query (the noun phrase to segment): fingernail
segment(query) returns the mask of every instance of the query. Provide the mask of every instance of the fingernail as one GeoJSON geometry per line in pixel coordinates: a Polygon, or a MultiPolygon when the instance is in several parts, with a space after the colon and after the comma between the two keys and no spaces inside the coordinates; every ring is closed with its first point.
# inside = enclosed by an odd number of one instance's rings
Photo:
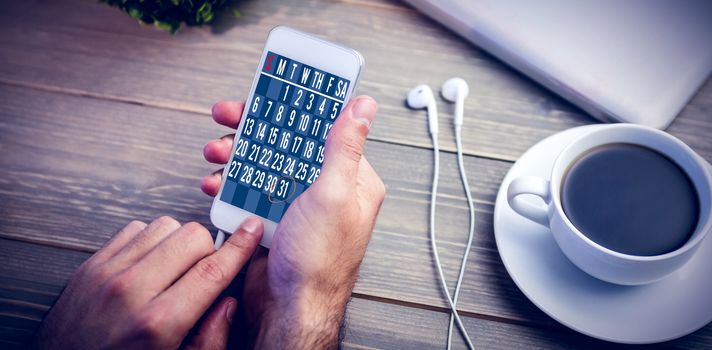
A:
{"type": "Polygon", "coordinates": [[[225,316],[228,322],[228,323],[232,323],[236,308],[236,302],[232,300],[227,302],[226,308],[226,312],[225,316]]]}
{"type": "Polygon", "coordinates": [[[366,97],[356,99],[352,112],[352,116],[354,120],[365,125],[370,128],[373,118],[374,120],[376,109],[376,103],[372,98],[366,97]]]}
{"type": "Polygon", "coordinates": [[[249,218],[248,218],[240,225],[240,229],[244,231],[249,234],[256,234],[260,228],[262,224],[259,218],[251,217],[249,218]]]}

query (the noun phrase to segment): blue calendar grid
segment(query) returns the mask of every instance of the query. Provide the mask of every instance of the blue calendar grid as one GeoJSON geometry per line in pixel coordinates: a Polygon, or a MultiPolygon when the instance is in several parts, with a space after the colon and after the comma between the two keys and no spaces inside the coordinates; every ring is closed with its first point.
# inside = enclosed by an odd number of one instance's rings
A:
{"type": "Polygon", "coordinates": [[[332,125],[342,108],[351,81],[269,51],[265,58],[252,100],[246,105],[242,129],[235,148],[235,152],[228,166],[228,174],[220,199],[233,205],[278,223],[290,204],[318,178],[323,160],[325,142],[332,125]]]}

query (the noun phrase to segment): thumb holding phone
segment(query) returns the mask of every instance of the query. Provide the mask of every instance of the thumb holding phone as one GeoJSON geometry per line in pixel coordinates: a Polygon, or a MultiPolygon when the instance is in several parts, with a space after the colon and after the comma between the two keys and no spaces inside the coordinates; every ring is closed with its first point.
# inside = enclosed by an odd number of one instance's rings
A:
{"type": "Polygon", "coordinates": [[[356,270],[361,260],[372,231],[376,216],[385,193],[385,188],[382,182],[363,154],[364,146],[370,123],[375,117],[377,106],[372,97],[360,96],[350,102],[335,123],[327,140],[322,174],[310,188],[296,199],[283,218],[276,230],[271,254],[285,260],[284,266],[275,266],[286,280],[293,279],[303,279],[324,270],[332,273],[330,266],[349,267],[349,260],[354,260],[356,270]],[[304,267],[299,271],[287,271],[292,267],[304,267]]]}
{"type": "Polygon", "coordinates": [[[262,315],[256,339],[257,346],[271,348],[278,340],[295,342],[289,348],[329,347],[337,344],[339,327],[345,311],[345,307],[358,276],[358,269],[363,258],[385,193],[385,186],[362,153],[370,124],[375,117],[377,106],[371,97],[359,96],[348,104],[332,128],[327,142],[323,172],[316,182],[290,206],[275,232],[272,248],[268,255],[261,254],[248,271],[245,295],[248,309],[260,307],[261,303],[248,301],[248,297],[259,287],[261,279],[272,299],[268,310],[257,310],[250,313],[262,315]],[[286,334],[312,334],[314,337],[282,339],[286,334]],[[267,258],[267,264],[258,261],[267,258]]]}
{"type": "MultiPolygon", "coordinates": [[[[336,120],[327,138],[323,171],[317,180],[292,203],[276,229],[270,251],[260,247],[251,263],[246,276],[243,306],[253,344],[262,347],[273,347],[277,341],[294,343],[288,344],[290,348],[330,346],[337,343],[339,326],[352,290],[379,210],[385,194],[385,186],[363,154],[366,137],[377,112],[377,103],[369,96],[359,96],[350,101],[336,120]],[[288,336],[297,332],[305,337],[288,336]]],[[[239,122],[241,112],[239,108],[228,108],[239,104],[233,102],[219,102],[213,109],[213,117],[219,123],[234,128],[239,122]]],[[[230,147],[223,145],[226,139],[210,141],[205,147],[206,158],[225,160],[229,158],[230,147]]],[[[214,196],[220,183],[219,174],[207,176],[203,181],[203,191],[214,196]]]]}

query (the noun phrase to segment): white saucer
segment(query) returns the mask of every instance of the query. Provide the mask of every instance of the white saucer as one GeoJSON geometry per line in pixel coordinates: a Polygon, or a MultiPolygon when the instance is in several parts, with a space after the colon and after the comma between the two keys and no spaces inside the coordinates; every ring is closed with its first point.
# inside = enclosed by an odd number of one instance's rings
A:
{"type": "Polygon", "coordinates": [[[642,344],[661,342],[673,339],[692,333],[712,321],[712,238],[705,239],[695,256],[679,270],[662,280],[648,285],[629,287],[607,283],[590,276],[571,263],[561,251],[548,229],[517,214],[507,204],[506,189],[513,178],[523,175],[533,175],[548,178],[556,156],[561,149],[572,140],[600,126],[592,125],[571,129],[554,135],[540,142],[527,151],[513,166],[503,181],[497,197],[494,215],[494,224],[496,243],[504,265],[515,283],[532,302],[547,314],[561,323],[581,333],[604,340],[623,343],[642,344]]]}

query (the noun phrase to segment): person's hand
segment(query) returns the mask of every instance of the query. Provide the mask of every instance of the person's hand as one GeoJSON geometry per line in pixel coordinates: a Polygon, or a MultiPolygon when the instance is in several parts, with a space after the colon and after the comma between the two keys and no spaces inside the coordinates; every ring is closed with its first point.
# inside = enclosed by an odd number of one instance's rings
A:
{"type": "Polygon", "coordinates": [[[68,285],[38,331],[30,347],[37,349],[91,349],[124,348],[130,349],[177,348],[183,344],[186,348],[221,349],[226,347],[229,327],[236,308],[236,299],[227,297],[215,304],[192,339],[183,340],[191,329],[237,274],[252,254],[261,238],[263,228],[260,219],[249,217],[218,251],[214,251],[212,237],[204,227],[196,223],[181,224],[169,217],[162,217],[147,225],[138,221],[131,222],[117,234],[100,250],[78,268],[68,285]]]}
{"type": "MultiPolygon", "coordinates": [[[[385,194],[385,187],[381,180],[363,155],[365,140],[377,110],[377,104],[370,97],[362,96],[354,99],[346,106],[332,127],[327,139],[322,172],[316,181],[289,206],[275,232],[269,254],[264,250],[258,251],[248,269],[244,294],[245,314],[253,329],[251,343],[257,347],[296,349],[334,347],[338,346],[338,334],[345,307],[355,283],[376,218],[385,194]]],[[[240,102],[224,101],[213,106],[213,118],[219,123],[234,129],[238,126],[244,105],[240,102]]],[[[224,164],[230,159],[234,134],[209,142],[204,149],[204,157],[213,163],[224,164]]],[[[221,182],[221,170],[202,179],[201,187],[206,194],[216,196],[221,182]]]]}

